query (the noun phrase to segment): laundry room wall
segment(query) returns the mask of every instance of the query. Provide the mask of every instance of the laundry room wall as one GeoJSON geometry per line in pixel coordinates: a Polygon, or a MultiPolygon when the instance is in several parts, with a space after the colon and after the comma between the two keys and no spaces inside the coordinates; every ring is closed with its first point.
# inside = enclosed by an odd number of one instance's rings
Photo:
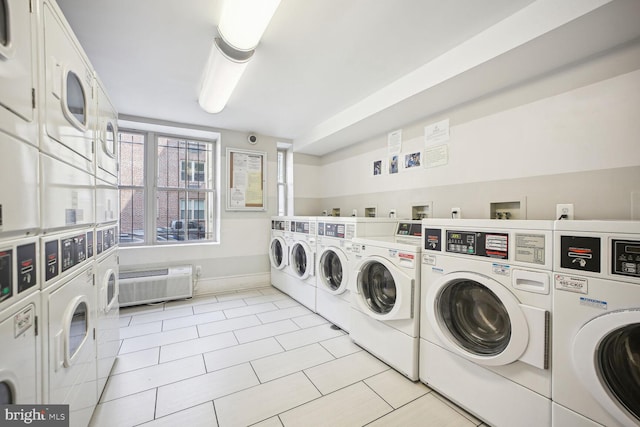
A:
{"type": "Polygon", "coordinates": [[[276,214],[277,142],[290,142],[263,135],[258,135],[258,144],[248,146],[246,133],[225,130],[197,128],[220,133],[220,213],[219,243],[198,243],[178,245],[133,246],[120,246],[120,269],[143,269],[171,265],[201,265],[202,275],[196,282],[195,294],[200,294],[266,285],[270,284],[270,265],[268,255],[270,231],[270,218],[276,214]],[[227,147],[263,152],[267,152],[267,211],[226,211],[227,160],[226,155],[227,147]]]}
{"type": "Polygon", "coordinates": [[[293,154],[293,171],[294,211],[296,215],[311,216],[319,216],[322,210],[321,199],[322,191],[320,182],[321,170],[321,157],[295,153],[293,154]]]}
{"type": "Polygon", "coordinates": [[[356,208],[361,216],[365,207],[377,207],[379,216],[386,216],[391,209],[396,209],[398,217],[412,217],[411,206],[433,202],[431,217],[450,217],[452,207],[460,208],[463,218],[490,218],[494,213],[489,206],[496,202],[520,202],[519,217],[531,219],[555,219],[557,203],[574,203],[575,219],[640,219],[640,95],[640,41],[541,78],[464,105],[402,128],[402,154],[424,151],[424,127],[444,119],[451,121],[447,164],[430,168],[420,167],[402,170],[392,176],[385,170],[378,176],[373,176],[373,161],[388,161],[387,135],[382,135],[324,156],[320,160],[320,209],[340,208],[343,217],[356,208]]]}

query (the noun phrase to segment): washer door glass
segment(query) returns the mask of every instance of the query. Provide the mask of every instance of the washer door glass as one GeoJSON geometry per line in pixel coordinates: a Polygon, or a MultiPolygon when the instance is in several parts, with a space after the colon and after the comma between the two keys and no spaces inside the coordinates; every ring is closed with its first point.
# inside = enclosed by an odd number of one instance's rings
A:
{"type": "Polygon", "coordinates": [[[278,267],[282,265],[283,259],[283,250],[282,245],[279,240],[275,240],[272,242],[271,249],[273,262],[274,262],[276,267],[278,267]]]}
{"type": "Polygon", "coordinates": [[[71,321],[69,332],[69,347],[68,349],[69,359],[73,358],[73,357],[81,346],[88,333],[88,307],[85,302],[81,302],[75,309],[71,321]]]}
{"type": "Polygon", "coordinates": [[[12,389],[10,385],[10,384],[5,381],[4,382],[0,382],[0,405],[12,404],[14,403],[14,399],[12,389]]]}
{"type": "Polygon", "coordinates": [[[81,125],[86,125],[86,99],[83,87],[79,77],[73,72],[68,72],[66,80],[66,106],[69,112],[81,125]]]}
{"type": "Polygon", "coordinates": [[[106,154],[113,158],[115,158],[116,147],[115,142],[115,133],[113,124],[109,121],[107,124],[104,143],[104,150],[106,154]]]}
{"type": "Polygon", "coordinates": [[[321,265],[321,271],[323,283],[328,287],[334,291],[339,289],[342,283],[343,275],[343,268],[342,263],[337,253],[332,250],[327,250],[322,256],[320,261],[321,265]]]}
{"type": "Polygon", "coordinates": [[[368,307],[374,312],[380,314],[387,314],[393,309],[396,302],[397,288],[395,281],[390,271],[382,264],[376,261],[367,264],[362,270],[359,276],[358,283],[359,290],[363,297],[368,307]]]}
{"type": "Polygon", "coordinates": [[[636,419],[640,420],[640,324],[632,324],[613,331],[603,339],[597,351],[597,357],[600,374],[609,390],[615,397],[636,419]]]}
{"type": "Polygon", "coordinates": [[[296,274],[301,277],[304,276],[307,270],[307,256],[304,248],[301,244],[296,244],[292,250],[292,258],[293,268],[296,274]]]}
{"type": "Polygon", "coordinates": [[[437,314],[448,331],[457,344],[473,354],[487,356],[500,354],[508,346],[511,336],[511,322],[506,308],[497,296],[487,287],[477,282],[470,280],[460,280],[451,283],[442,291],[438,302],[437,314]]]}

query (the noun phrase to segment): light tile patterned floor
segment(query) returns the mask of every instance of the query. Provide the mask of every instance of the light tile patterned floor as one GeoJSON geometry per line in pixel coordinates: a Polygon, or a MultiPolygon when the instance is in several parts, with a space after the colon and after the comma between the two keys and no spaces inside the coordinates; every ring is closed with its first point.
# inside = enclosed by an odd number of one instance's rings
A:
{"type": "Polygon", "coordinates": [[[263,426],[425,426],[470,427],[483,424],[422,384],[410,381],[353,343],[344,332],[332,328],[328,322],[274,288],[263,288],[154,305],[121,309],[121,343],[120,354],[91,422],[92,427],[147,426],[263,426]]]}

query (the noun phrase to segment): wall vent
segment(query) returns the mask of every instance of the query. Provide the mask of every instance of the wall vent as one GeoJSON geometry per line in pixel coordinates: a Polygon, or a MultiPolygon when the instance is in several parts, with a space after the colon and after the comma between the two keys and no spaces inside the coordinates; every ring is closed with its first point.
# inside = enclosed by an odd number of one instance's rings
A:
{"type": "Polygon", "coordinates": [[[124,307],[163,301],[187,298],[193,296],[192,275],[192,267],[189,265],[164,268],[160,268],[141,271],[124,271],[119,273],[119,301],[120,307],[124,307]]]}

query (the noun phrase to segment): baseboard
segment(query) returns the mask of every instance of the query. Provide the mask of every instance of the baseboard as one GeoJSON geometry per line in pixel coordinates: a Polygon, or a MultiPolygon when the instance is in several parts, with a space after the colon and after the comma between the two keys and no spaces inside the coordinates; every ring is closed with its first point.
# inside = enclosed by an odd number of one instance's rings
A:
{"type": "Polygon", "coordinates": [[[201,279],[196,283],[196,287],[194,290],[194,297],[209,294],[241,290],[258,288],[267,286],[271,286],[271,277],[270,272],[246,275],[201,279]]]}

